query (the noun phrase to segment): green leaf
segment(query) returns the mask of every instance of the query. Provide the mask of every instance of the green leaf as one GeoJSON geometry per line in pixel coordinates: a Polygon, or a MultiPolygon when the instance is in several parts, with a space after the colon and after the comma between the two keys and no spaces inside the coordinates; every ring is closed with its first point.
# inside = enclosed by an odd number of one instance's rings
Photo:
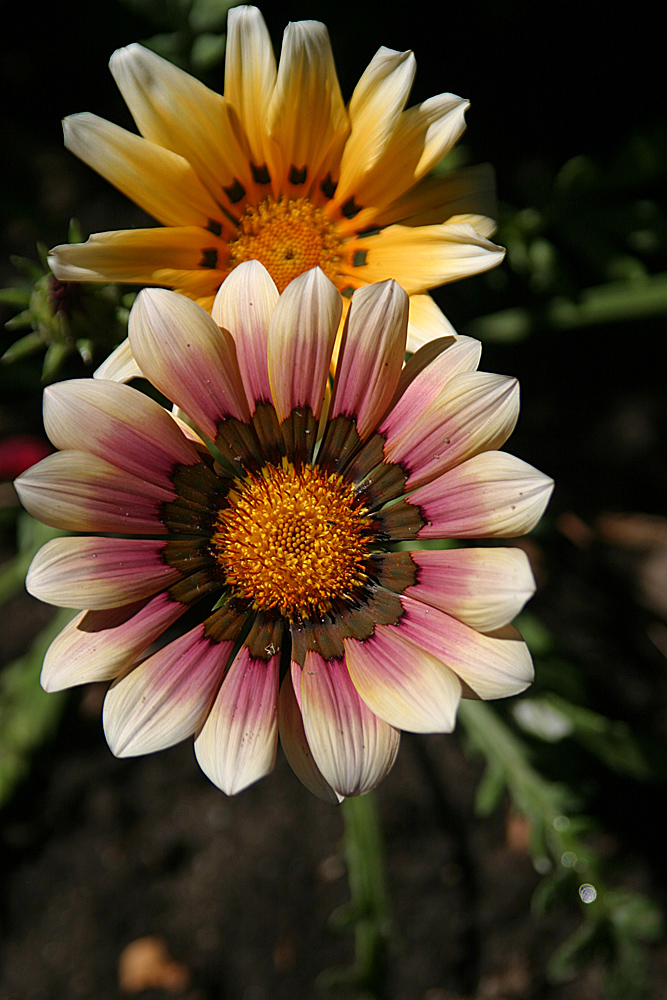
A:
{"type": "Polygon", "coordinates": [[[9,364],[21,360],[34,354],[43,349],[45,345],[42,337],[38,332],[33,332],[18,340],[7,349],[0,359],[3,362],[9,364]]]}
{"type": "Polygon", "coordinates": [[[72,353],[72,347],[66,343],[61,343],[53,342],[47,349],[44,360],[42,370],[42,382],[47,383],[55,379],[67,357],[72,353]]]}
{"type": "Polygon", "coordinates": [[[12,286],[0,289],[0,303],[22,309],[30,304],[31,289],[26,287],[12,286]]]}
{"type": "Polygon", "coordinates": [[[206,33],[198,36],[193,42],[191,52],[191,60],[193,68],[198,72],[205,72],[223,60],[227,35],[222,34],[218,35],[206,33]]]}
{"type": "Polygon", "coordinates": [[[194,0],[188,18],[191,29],[196,34],[207,32],[217,32],[224,27],[230,7],[234,4],[237,0],[194,0]]]}
{"type": "Polygon", "coordinates": [[[533,319],[528,309],[517,307],[504,310],[478,318],[467,324],[466,329],[466,334],[482,341],[505,343],[518,342],[527,338],[533,329],[533,319]]]}
{"type": "Polygon", "coordinates": [[[47,694],[40,687],[39,678],[45,653],[52,641],[76,612],[63,609],[56,613],[49,625],[38,635],[32,647],[28,653],[4,667],[0,675],[0,807],[8,801],[16,786],[28,773],[31,754],[53,734],[65,704],[65,693],[47,694]]]}

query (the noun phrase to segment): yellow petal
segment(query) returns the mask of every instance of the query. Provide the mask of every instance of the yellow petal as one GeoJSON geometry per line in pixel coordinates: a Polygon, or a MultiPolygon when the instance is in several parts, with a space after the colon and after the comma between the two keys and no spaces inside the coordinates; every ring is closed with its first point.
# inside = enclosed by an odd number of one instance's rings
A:
{"type": "Polygon", "coordinates": [[[220,215],[220,208],[202,185],[192,166],[180,156],[89,113],[68,116],[63,122],[65,145],[76,155],[99,173],[148,213],[164,225],[207,225],[209,219],[217,219],[220,215]]]}
{"type": "Polygon", "coordinates": [[[456,331],[429,294],[416,294],[409,297],[409,307],[408,332],[406,350],[412,354],[425,344],[438,338],[451,336],[456,337],[456,331]]]}
{"type": "MultiPolygon", "coordinates": [[[[379,228],[394,223],[413,226],[430,225],[444,222],[453,216],[471,213],[489,218],[489,222],[495,226],[492,220],[497,218],[497,206],[495,192],[495,174],[490,164],[481,164],[437,177],[427,176],[413,188],[391,203],[374,217],[373,224],[379,228]]],[[[483,235],[489,236],[493,230],[489,232],[478,229],[483,235]]]]}
{"type": "Polygon", "coordinates": [[[125,230],[94,234],[84,244],[66,244],[53,249],[49,257],[51,269],[59,280],[80,280],[134,282],[145,284],[169,284],[164,275],[166,270],[193,271],[210,283],[217,272],[202,262],[210,263],[212,258],[203,256],[207,249],[218,251],[215,238],[204,230],[196,227],[165,228],[125,230]]]}
{"type": "Polygon", "coordinates": [[[411,89],[416,67],[414,56],[411,51],[399,52],[382,47],[376,54],[359,81],[351,99],[349,107],[351,134],[344,150],[335,201],[339,206],[356,193],[357,186],[368,171],[380,160],[397,125],[411,89]]]}
{"type": "Polygon", "coordinates": [[[423,177],[452,147],[465,129],[464,113],[468,106],[468,102],[452,94],[444,94],[429,99],[418,106],[403,112],[381,158],[375,166],[360,182],[354,196],[358,205],[384,207],[392,202],[423,177]]]}
{"type": "Polygon", "coordinates": [[[455,217],[446,224],[413,228],[393,225],[374,236],[364,238],[359,244],[365,253],[364,264],[351,268],[349,273],[355,278],[371,283],[393,276],[409,294],[423,292],[438,285],[487,270],[501,262],[504,250],[480,236],[470,224],[455,217]]]}
{"type": "Polygon", "coordinates": [[[241,184],[249,184],[249,162],[234,133],[225,99],[185,72],[137,43],[115,51],[110,62],[110,69],[141,133],[148,140],[178,154],[187,160],[215,199],[225,199],[229,207],[235,203],[224,188],[234,191],[234,180],[238,179],[241,184]]]}
{"type": "Polygon", "coordinates": [[[268,134],[266,116],[276,79],[276,65],[269,34],[261,14],[257,8],[249,6],[239,6],[231,9],[228,16],[228,27],[225,68],[225,98],[236,114],[247,138],[253,162],[256,167],[267,166],[272,175],[277,172],[276,154],[268,134]]]}
{"type": "Polygon", "coordinates": [[[307,194],[322,175],[322,166],[333,147],[338,148],[349,134],[349,125],[336,72],[327,29],[322,23],[314,21],[290,23],[285,31],[276,84],[268,113],[269,132],[280,149],[282,160],[282,172],[290,192],[297,196],[307,194]]]}

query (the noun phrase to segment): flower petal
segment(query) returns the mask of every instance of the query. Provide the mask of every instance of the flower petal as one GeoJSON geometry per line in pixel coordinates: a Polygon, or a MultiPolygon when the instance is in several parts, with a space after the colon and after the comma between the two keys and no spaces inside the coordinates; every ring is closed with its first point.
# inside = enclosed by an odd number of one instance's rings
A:
{"type": "Polygon", "coordinates": [[[394,420],[391,430],[386,430],[385,459],[400,465],[410,474],[406,485],[408,489],[420,486],[479,452],[497,449],[505,443],[515,426],[519,413],[519,389],[517,380],[505,376],[479,372],[463,372],[449,380],[444,388],[419,415],[413,414],[404,422],[394,420]]]}
{"type": "Polygon", "coordinates": [[[366,254],[366,263],[353,269],[355,278],[370,283],[380,280],[391,274],[409,294],[424,292],[439,285],[488,270],[501,262],[505,251],[478,234],[468,222],[461,222],[455,217],[445,224],[415,227],[393,225],[372,236],[364,237],[363,244],[366,254]]]}
{"type": "MultiPolygon", "coordinates": [[[[148,49],[136,43],[115,51],[110,61],[110,69],[142,135],[151,142],[179,154],[190,164],[214,199],[232,205],[225,188],[231,188],[236,177],[247,182],[249,165],[235,136],[225,99],[192,76],[148,49]]],[[[225,219],[219,209],[214,219],[224,223],[225,219]]]]}
{"type": "Polygon", "coordinates": [[[160,512],[162,504],[173,500],[177,494],[131,476],[91,453],[70,450],[54,453],[24,472],[14,483],[23,505],[32,515],[50,526],[66,530],[90,532],[165,533],[167,529],[161,519],[160,512]]]}
{"type": "Polygon", "coordinates": [[[139,294],[130,314],[129,335],[132,350],[142,370],[154,385],[185,412],[206,435],[215,440],[219,424],[229,417],[247,422],[249,414],[237,363],[234,342],[226,330],[221,331],[211,317],[195,303],[181,295],[164,289],[146,289],[139,294]]]}
{"type": "Polygon", "coordinates": [[[185,612],[188,606],[172,599],[166,593],[161,593],[148,600],[108,610],[84,610],[68,623],[51,644],[44,658],[40,680],[42,686],[48,693],[80,684],[113,679],[132,664],[139,655],[185,612]]]}
{"type": "Polygon", "coordinates": [[[406,639],[401,629],[378,625],[370,638],[363,641],[344,639],[347,666],[353,683],[360,696],[373,712],[397,728],[414,732],[448,732],[454,729],[457,709],[461,694],[461,686],[457,677],[442,661],[406,639]]]}
{"type": "Polygon", "coordinates": [[[404,359],[408,311],[408,297],[395,281],[388,281],[356,290],[352,297],[351,306],[337,367],[330,419],[343,415],[356,420],[357,433],[362,440],[368,437],[385,411],[396,389],[404,359]]]}
{"type": "Polygon", "coordinates": [[[253,162],[256,167],[266,165],[275,173],[275,151],[268,134],[266,117],[276,79],[276,65],[269,34],[261,14],[257,8],[250,6],[238,6],[230,9],[228,17],[224,85],[225,99],[237,114],[248,141],[253,162]]]}
{"type": "MultiPolygon", "coordinates": [[[[454,145],[465,129],[464,113],[469,106],[469,102],[452,94],[441,94],[425,101],[420,105],[403,112],[381,158],[359,183],[355,196],[357,203],[364,206],[375,206],[381,209],[390,204],[423,177],[454,145]]],[[[439,221],[446,221],[444,216],[439,221]]]]}
{"type": "Polygon", "coordinates": [[[342,796],[360,795],[376,786],[386,775],[393,765],[398,751],[400,735],[396,730],[373,714],[357,693],[343,660],[324,660],[319,654],[308,651],[301,677],[301,702],[305,734],[316,764],[327,782],[342,796]]]}
{"type": "MultiPolygon", "coordinates": [[[[442,223],[454,216],[464,216],[471,213],[494,220],[498,215],[494,171],[489,163],[464,168],[441,176],[428,175],[374,216],[373,226],[382,227],[397,223],[409,226],[424,226],[442,223]]],[[[478,230],[483,236],[490,236],[496,227],[492,224],[489,232],[487,227],[478,230]]]]}
{"type": "Polygon", "coordinates": [[[201,624],[149,657],[112,685],[104,700],[103,721],[106,738],[113,753],[120,758],[149,753],[174,745],[191,735],[200,727],[208,712],[223,675],[234,642],[214,642],[205,636],[205,625],[201,624]]]}
{"type": "Polygon", "coordinates": [[[268,345],[268,370],[273,402],[280,421],[286,420],[294,409],[309,408],[317,420],[320,416],[329,370],[329,364],[342,309],[340,293],[319,268],[314,268],[293,280],[281,295],[271,318],[268,345]]]}
{"type": "Polygon", "coordinates": [[[529,561],[524,551],[518,548],[490,548],[486,547],[443,550],[415,550],[409,554],[418,568],[416,584],[405,589],[406,595],[439,609],[480,631],[489,632],[508,624],[517,614],[534,593],[535,584],[529,561]]]}
{"type": "Polygon", "coordinates": [[[162,557],[166,542],[150,540],[95,537],[61,537],[47,542],[34,557],[26,578],[26,588],[31,595],[45,602],[68,608],[108,609],[118,607],[149,596],[169,586],[181,577],[180,572],[167,564],[162,557]]]}
{"type": "Polygon", "coordinates": [[[502,698],[521,693],[533,680],[533,667],[530,652],[516,630],[506,627],[494,635],[481,634],[453,617],[402,594],[400,599],[405,613],[398,626],[381,627],[395,631],[442,661],[453,671],[482,699],[502,698]]]}
{"type": "MultiPolygon", "coordinates": [[[[287,672],[280,689],[279,708],[279,731],[281,744],[286,757],[293,771],[306,788],[320,798],[333,804],[338,804],[342,797],[338,795],[324,778],[315,763],[306,738],[301,713],[293,688],[291,672],[287,672]]],[[[300,680],[301,668],[297,668],[300,680]]]]}
{"type": "Polygon", "coordinates": [[[96,370],[93,375],[94,378],[105,379],[125,383],[143,375],[132,354],[128,338],[126,338],[107,358],[96,370]]]}
{"type": "Polygon", "coordinates": [[[198,226],[127,230],[93,234],[86,243],[60,245],[50,251],[48,261],[54,275],[61,281],[104,281],[164,285],[182,284],[182,274],[192,274],[192,280],[200,280],[215,293],[225,274],[210,267],[210,254],[227,254],[223,244],[210,233],[198,226]]]}
{"type": "Polygon", "coordinates": [[[392,434],[398,426],[412,420],[417,421],[450,380],[460,373],[477,370],[483,347],[479,341],[463,336],[458,337],[446,336],[426,344],[411,357],[402,371],[392,405],[386,418],[380,426],[380,433],[392,434]]]}
{"type": "Polygon", "coordinates": [[[172,487],[171,475],[178,466],[199,464],[200,458],[193,444],[187,440],[165,409],[144,394],[128,386],[106,380],[77,379],[48,386],[44,393],[44,425],[48,436],[56,448],[86,451],[106,460],[113,457],[113,463],[117,468],[170,491],[172,487]]]}
{"type": "Polygon", "coordinates": [[[301,21],[288,24],[284,36],[276,83],[268,111],[268,128],[279,149],[282,158],[283,192],[286,181],[291,197],[308,194],[332,146],[339,146],[349,132],[349,125],[339,85],[327,29],[318,21],[301,21]]]}
{"type": "Polygon", "coordinates": [[[278,733],[278,690],[279,654],[267,661],[251,657],[245,645],[231,664],[207,719],[195,741],[195,752],[201,768],[213,783],[228,795],[236,794],[271,771],[275,761],[278,733]]]}
{"type": "Polygon", "coordinates": [[[406,350],[411,353],[415,353],[422,346],[436,339],[450,336],[457,337],[456,332],[449,321],[442,312],[429,294],[416,294],[409,297],[409,314],[406,350]]]}
{"type": "Polygon", "coordinates": [[[500,452],[485,452],[470,459],[407,497],[405,502],[419,506],[427,523],[419,532],[419,538],[468,537],[512,537],[524,534],[534,528],[544,512],[553,489],[553,480],[514,456],[500,452]]]}
{"type": "Polygon", "coordinates": [[[349,106],[351,133],[344,150],[340,170],[340,178],[335,198],[336,204],[341,204],[356,193],[357,188],[366,174],[379,162],[397,125],[411,89],[417,65],[411,51],[398,52],[382,46],[372,59],[355,88],[349,106]]]}
{"type": "Polygon", "coordinates": [[[65,118],[63,124],[66,147],[162,224],[169,226],[206,226],[209,219],[216,219],[221,213],[218,205],[204,187],[190,164],[181,156],[131,133],[90,113],[82,113],[65,118]]]}
{"type": "Polygon", "coordinates": [[[211,315],[218,326],[230,332],[235,342],[239,369],[250,408],[253,413],[257,405],[271,400],[268,372],[267,348],[270,319],[278,301],[279,295],[275,283],[266,269],[258,260],[240,263],[225,280],[216,296],[211,315]]]}

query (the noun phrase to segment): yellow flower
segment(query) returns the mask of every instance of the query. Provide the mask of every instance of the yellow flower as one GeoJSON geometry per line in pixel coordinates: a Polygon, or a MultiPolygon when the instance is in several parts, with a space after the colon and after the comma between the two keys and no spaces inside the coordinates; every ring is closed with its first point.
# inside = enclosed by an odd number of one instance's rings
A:
{"type": "Polygon", "coordinates": [[[281,292],[289,282],[317,264],[343,294],[345,313],[353,290],[379,280],[395,278],[410,296],[409,350],[453,330],[428,294],[428,289],[498,265],[505,251],[487,240],[494,228],[493,174],[488,164],[436,177],[428,174],[462,135],[467,101],[450,94],[441,94],[405,111],[416,68],[414,54],[381,47],[359,80],[347,108],[343,103],[326,26],[313,20],[288,24],[278,67],[263,18],[255,7],[234,7],[229,14],[224,97],[137,43],[115,52],[110,69],[142,135],[138,136],[86,112],[64,121],[66,146],[166,227],[97,233],[84,244],[57,246],[50,256],[51,267],[60,280],[98,280],[165,286],[185,294],[210,311],[217,290],[234,266],[253,258],[263,262],[281,292]]]}

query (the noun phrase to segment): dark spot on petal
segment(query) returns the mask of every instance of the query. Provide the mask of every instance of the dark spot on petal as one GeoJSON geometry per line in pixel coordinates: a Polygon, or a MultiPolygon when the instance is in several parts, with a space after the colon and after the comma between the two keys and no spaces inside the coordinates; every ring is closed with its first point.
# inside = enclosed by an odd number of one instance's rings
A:
{"type": "Polygon", "coordinates": [[[367,252],[368,251],[362,250],[354,252],[353,261],[353,266],[356,267],[364,266],[366,264],[367,252]]]}
{"type": "Polygon", "coordinates": [[[216,220],[209,218],[206,227],[207,230],[216,236],[220,236],[222,231],[222,224],[216,220]]]}
{"type": "Polygon", "coordinates": [[[357,205],[353,197],[350,197],[341,207],[341,211],[342,215],[349,219],[354,218],[361,210],[361,206],[357,205]]]}
{"type": "Polygon", "coordinates": [[[235,204],[243,198],[246,192],[243,186],[237,178],[235,178],[232,184],[228,186],[223,186],[224,191],[232,204],[235,204]]]}
{"type": "Polygon", "coordinates": [[[250,165],[253,178],[256,183],[262,185],[269,184],[271,180],[270,174],[266,164],[258,166],[251,162],[250,165]]]}
{"type": "Polygon", "coordinates": [[[199,266],[204,268],[215,269],[217,265],[218,257],[218,251],[214,248],[203,249],[201,261],[200,259],[199,266]]]}
{"type": "Polygon", "coordinates": [[[329,172],[320,185],[320,189],[327,199],[331,199],[336,191],[337,183],[333,181],[333,180],[329,172]]]}
{"type": "Polygon", "coordinates": [[[290,184],[297,185],[304,184],[306,180],[308,168],[304,165],[300,170],[292,163],[289,173],[289,180],[290,184]]]}
{"type": "Polygon", "coordinates": [[[382,231],[378,228],[371,227],[366,229],[358,231],[358,236],[366,237],[378,235],[382,231]]]}

